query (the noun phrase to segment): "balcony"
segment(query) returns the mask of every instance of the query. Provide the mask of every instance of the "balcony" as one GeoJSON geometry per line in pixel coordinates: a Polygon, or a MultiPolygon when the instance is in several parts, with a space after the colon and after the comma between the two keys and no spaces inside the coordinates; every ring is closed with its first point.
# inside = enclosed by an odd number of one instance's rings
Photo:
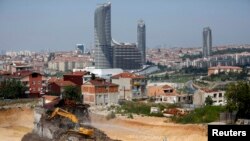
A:
{"type": "Polygon", "coordinates": [[[133,82],[134,87],[135,86],[138,86],[145,85],[145,82],[140,82],[137,81],[133,82]]]}

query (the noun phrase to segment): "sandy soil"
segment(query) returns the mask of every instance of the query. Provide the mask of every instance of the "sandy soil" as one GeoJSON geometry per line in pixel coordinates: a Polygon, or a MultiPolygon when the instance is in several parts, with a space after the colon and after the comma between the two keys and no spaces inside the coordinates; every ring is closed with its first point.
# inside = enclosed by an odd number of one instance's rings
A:
{"type": "Polygon", "coordinates": [[[168,141],[207,141],[207,135],[206,137],[207,130],[206,126],[202,125],[186,124],[186,125],[167,122],[166,123],[167,118],[147,117],[134,117],[134,119],[129,119],[125,117],[118,117],[118,118],[107,121],[106,119],[102,117],[92,116],[92,124],[103,131],[110,137],[114,139],[117,139],[125,141],[162,141],[165,139],[168,141]]]}
{"type": "MultiPolygon", "coordinates": [[[[98,116],[94,115],[92,118],[92,125],[100,129],[106,133],[110,138],[126,141],[163,141],[164,137],[169,141],[207,141],[206,131],[206,127],[202,125],[198,125],[190,124],[186,125],[170,123],[170,122],[166,123],[166,118],[146,117],[134,117],[134,119],[129,119],[125,117],[119,117],[115,119],[109,120],[108,121],[103,117],[98,116]]],[[[25,134],[31,132],[33,127],[33,121],[34,119],[33,114],[33,110],[28,108],[24,109],[16,108],[15,109],[5,110],[0,110],[0,139],[6,141],[20,141],[25,134]]]]}
{"type": "Polygon", "coordinates": [[[27,108],[22,109],[20,108],[13,108],[15,109],[4,110],[0,110],[0,140],[7,141],[21,141],[22,137],[27,133],[32,131],[34,118],[33,117],[33,112],[31,109],[27,108]]]}

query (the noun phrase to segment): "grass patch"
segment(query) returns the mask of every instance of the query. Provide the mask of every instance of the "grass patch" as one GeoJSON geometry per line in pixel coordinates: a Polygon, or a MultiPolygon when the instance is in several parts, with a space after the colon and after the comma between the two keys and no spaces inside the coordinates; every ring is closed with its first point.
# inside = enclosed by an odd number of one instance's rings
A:
{"type": "Polygon", "coordinates": [[[225,107],[221,106],[204,106],[206,107],[196,109],[190,113],[182,117],[178,117],[176,116],[172,117],[172,120],[178,123],[185,123],[183,124],[190,123],[207,123],[215,121],[219,119],[219,114],[222,112],[226,111],[225,107]]]}
{"type": "Polygon", "coordinates": [[[116,113],[121,114],[121,115],[133,113],[134,114],[140,115],[153,116],[161,117],[164,115],[161,112],[164,109],[169,107],[173,107],[174,105],[174,107],[177,105],[163,104],[147,103],[140,102],[126,101],[125,103],[118,107],[116,107],[116,113]],[[160,113],[152,113],[151,115],[150,111],[151,107],[158,107],[160,110],[160,113]]]}

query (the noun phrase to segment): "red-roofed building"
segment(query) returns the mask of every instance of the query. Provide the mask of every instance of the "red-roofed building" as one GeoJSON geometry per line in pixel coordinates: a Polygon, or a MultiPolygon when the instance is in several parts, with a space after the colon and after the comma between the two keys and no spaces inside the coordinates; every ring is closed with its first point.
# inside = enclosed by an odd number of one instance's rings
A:
{"type": "Polygon", "coordinates": [[[81,86],[83,83],[83,76],[85,75],[89,75],[89,72],[85,71],[81,71],[77,72],[73,72],[68,74],[63,75],[63,80],[66,81],[70,81],[74,83],[79,86],[81,86]]]}
{"type": "Polygon", "coordinates": [[[118,102],[118,86],[119,85],[104,81],[103,79],[99,79],[95,80],[91,80],[83,84],[81,88],[82,93],[83,97],[83,102],[87,104],[94,105],[108,105],[117,104],[118,102]]]}
{"type": "Polygon", "coordinates": [[[178,94],[174,88],[168,85],[159,86],[149,86],[147,90],[147,92],[148,96],[154,98],[156,103],[172,103],[170,104],[177,103],[191,103],[192,101],[192,97],[191,95],[183,94],[178,94]]]}
{"type": "Polygon", "coordinates": [[[48,90],[49,88],[49,93],[54,95],[58,95],[58,96],[64,92],[64,88],[68,86],[77,86],[76,84],[70,81],[64,81],[63,79],[57,78],[51,78],[53,79],[49,79],[48,90]]]}
{"type": "Polygon", "coordinates": [[[16,72],[11,75],[8,76],[8,79],[13,79],[20,80],[23,84],[23,85],[27,87],[27,91],[26,89],[25,93],[27,96],[28,97],[39,97],[44,94],[46,93],[47,89],[47,79],[43,74],[35,72],[33,72],[25,70],[26,71],[20,71],[16,72]]]}
{"type": "Polygon", "coordinates": [[[233,66],[215,66],[217,67],[212,67],[208,68],[208,76],[212,75],[213,74],[217,74],[223,72],[227,73],[231,72],[235,72],[239,73],[242,72],[242,68],[241,67],[233,66]]]}
{"type": "Polygon", "coordinates": [[[111,77],[112,81],[112,83],[119,85],[119,99],[125,99],[129,100],[136,99],[140,99],[147,98],[146,91],[146,86],[147,82],[145,77],[140,75],[138,75],[131,73],[127,72],[123,72],[123,73],[118,74],[111,77]]]}

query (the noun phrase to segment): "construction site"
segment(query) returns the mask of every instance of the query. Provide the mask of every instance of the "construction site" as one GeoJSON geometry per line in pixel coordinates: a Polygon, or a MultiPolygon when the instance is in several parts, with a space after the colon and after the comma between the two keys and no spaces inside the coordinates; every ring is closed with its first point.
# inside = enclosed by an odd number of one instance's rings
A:
{"type": "Polygon", "coordinates": [[[101,131],[91,126],[91,121],[88,110],[89,105],[77,104],[73,101],[67,100],[62,99],[55,103],[51,102],[47,102],[46,98],[43,98],[34,108],[34,124],[32,132],[25,135],[22,139],[22,141],[32,141],[36,140],[47,141],[114,141],[101,131]]]}
{"type": "Polygon", "coordinates": [[[119,116],[108,121],[105,117],[93,112],[89,112],[89,105],[75,104],[61,100],[55,105],[47,103],[43,101],[38,102],[34,107],[29,105],[18,105],[11,107],[5,107],[0,109],[0,136],[1,140],[10,141],[53,141],[116,141],[120,140],[125,141],[161,141],[165,140],[176,141],[207,141],[206,129],[207,130],[206,126],[197,124],[176,124],[170,121],[166,118],[134,116],[134,119],[128,119],[127,117],[119,116]]]}

